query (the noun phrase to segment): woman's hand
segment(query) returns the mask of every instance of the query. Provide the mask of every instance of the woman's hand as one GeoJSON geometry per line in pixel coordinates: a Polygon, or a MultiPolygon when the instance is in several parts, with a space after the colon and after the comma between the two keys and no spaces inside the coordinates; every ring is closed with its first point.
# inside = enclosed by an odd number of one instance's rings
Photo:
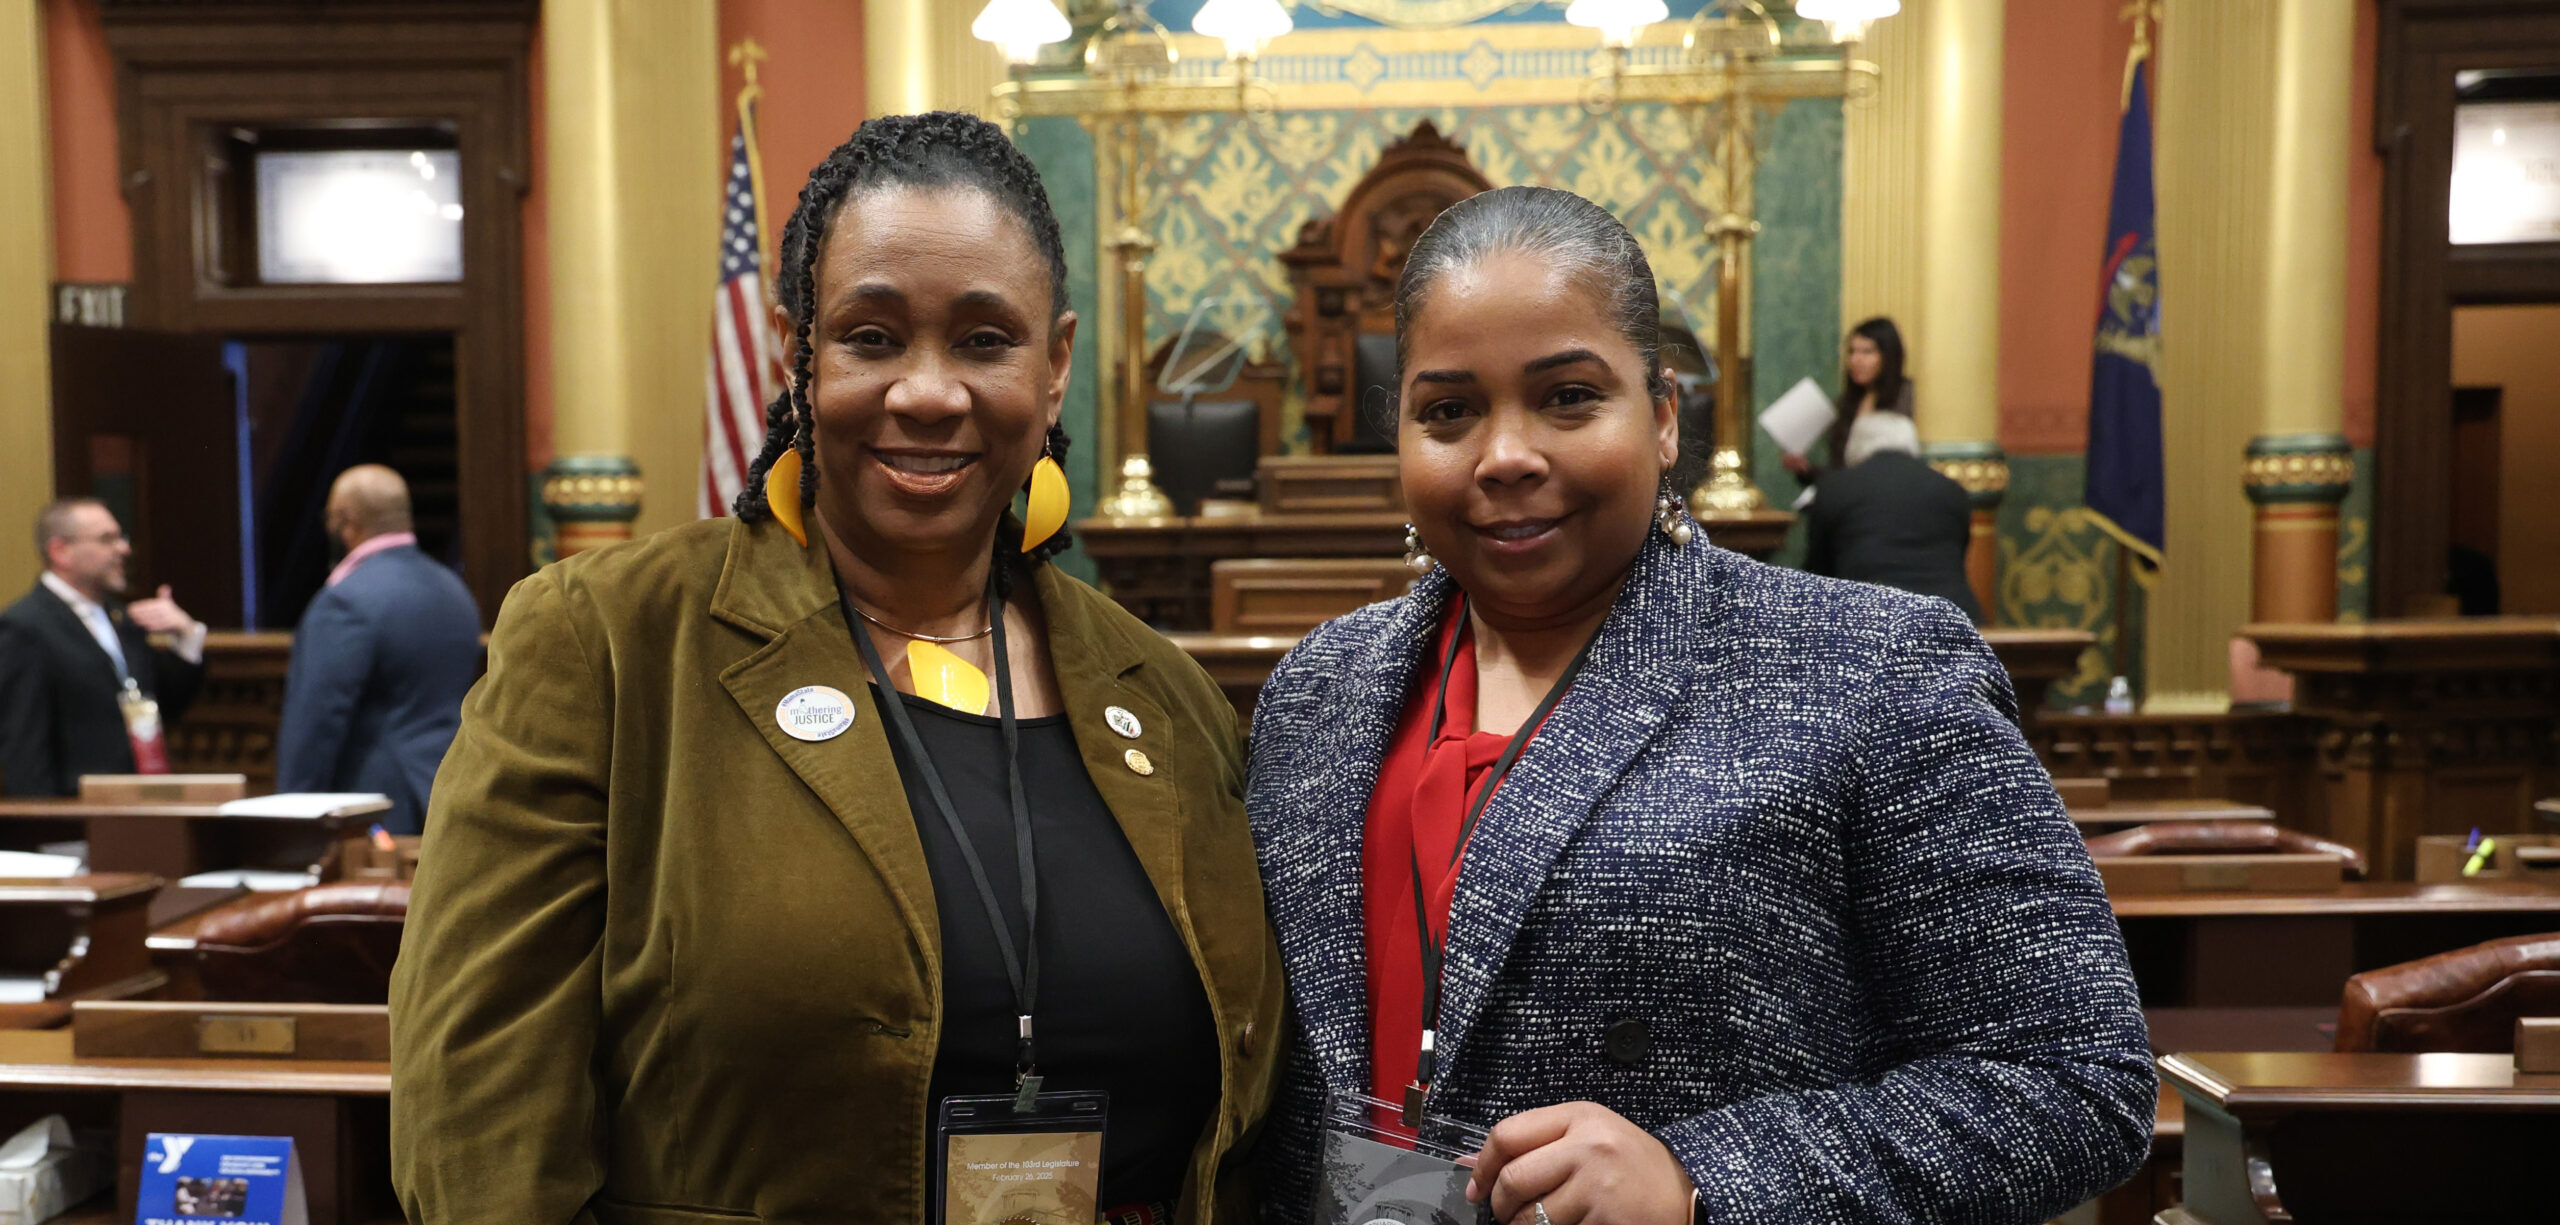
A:
{"type": "Polygon", "coordinates": [[[1627,1119],[1593,1102],[1576,1102],[1519,1113],[1497,1124],[1477,1159],[1467,1194],[1471,1202],[1490,1202],[1494,1218],[1514,1225],[1543,1225],[1532,1205],[1540,1205],[1551,1225],[1687,1225],[1692,1216],[1693,1182],[1665,1145],[1627,1119]]]}
{"type": "Polygon", "coordinates": [[[1782,453],[1782,462],[1787,469],[1798,477],[1808,476],[1812,470],[1810,462],[1803,455],[1791,452],[1782,453]]]}

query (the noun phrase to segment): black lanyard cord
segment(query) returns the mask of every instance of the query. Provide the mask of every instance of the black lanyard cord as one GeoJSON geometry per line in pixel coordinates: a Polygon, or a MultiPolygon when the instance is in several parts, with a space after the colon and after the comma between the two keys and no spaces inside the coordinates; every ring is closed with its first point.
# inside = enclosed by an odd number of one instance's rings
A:
{"type": "Polygon", "coordinates": [[[1028,1099],[1038,1091],[1032,1019],[1038,990],[1037,883],[1032,829],[1020,765],[1019,734],[1010,675],[1003,597],[991,578],[989,596],[1000,725],[1008,769],[1008,787],[1025,924],[1022,946],[1018,949],[980,857],[898,692],[868,631],[850,614],[846,618],[867,669],[882,690],[882,707],[923,778],[941,818],[959,848],[994,934],[1017,1004],[1017,1086],[1021,1090],[1019,1108],[1029,1109],[1028,1099]]]}
{"type": "MultiPolygon", "coordinates": [[[[1410,853],[1414,903],[1423,974],[1422,1028],[1415,1083],[1406,1096],[1407,1126],[1416,1126],[1422,1098],[1436,1074],[1436,1045],[1446,941],[1432,936],[1417,850],[1410,853]]],[[[1514,733],[1467,807],[1449,857],[1449,867],[1454,871],[1486,807],[1531,740],[1585,667],[1599,635],[1596,628],[1532,713],[1514,733]]],[[[1468,610],[1462,601],[1460,611],[1462,622],[1445,655],[1425,749],[1426,755],[1439,738],[1446,711],[1448,686],[1462,642],[1468,632],[1463,622],[1468,610]]]]}

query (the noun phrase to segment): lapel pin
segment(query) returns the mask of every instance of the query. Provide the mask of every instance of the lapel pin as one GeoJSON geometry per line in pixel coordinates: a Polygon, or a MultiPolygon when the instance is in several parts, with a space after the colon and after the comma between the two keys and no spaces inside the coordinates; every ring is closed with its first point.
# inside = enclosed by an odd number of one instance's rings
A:
{"type": "Polygon", "coordinates": [[[1140,750],[1133,748],[1125,752],[1124,761],[1132,771],[1142,776],[1151,776],[1156,769],[1147,754],[1140,750]]]}
{"type": "Polygon", "coordinates": [[[777,706],[775,716],[778,727],[786,734],[806,743],[830,740],[852,727],[855,720],[855,708],[852,701],[843,691],[827,686],[804,686],[786,695],[777,706]]]}
{"type": "Polygon", "coordinates": [[[1106,722],[1114,732],[1127,739],[1137,739],[1142,733],[1142,724],[1134,714],[1125,708],[1115,705],[1106,708],[1105,715],[1106,722]]]}

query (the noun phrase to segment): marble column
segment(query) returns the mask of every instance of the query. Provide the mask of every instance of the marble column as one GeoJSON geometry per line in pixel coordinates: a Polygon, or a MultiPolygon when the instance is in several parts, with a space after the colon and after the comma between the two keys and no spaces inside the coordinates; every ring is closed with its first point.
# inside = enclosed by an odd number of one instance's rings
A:
{"type": "MultiPolygon", "coordinates": [[[[53,496],[48,313],[53,256],[42,6],[33,0],[0,0],[0,521],[12,534],[30,530],[42,506],[53,496]]],[[[12,547],[0,550],[0,591],[10,598],[34,583],[37,565],[22,533],[12,547]]]]}
{"type": "Polygon", "coordinates": [[[1975,506],[1966,566],[1977,595],[1996,621],[1998,576],[1995,513],[2008,481],[2005,457],[1998,444],[2003,0],[1932,0],[1914,7],[1919,23],[1923,154],[1918,170],[1921,225],[1919,318],[1900,321],[1911,339],[1911,364],[1918,387],[1917,418],[1927,460],[1966,486],[1975,506]]]}
{"type": "Polygon", "coordinates": [[[2336,618],[2338,509],[2353,479],[2352,453],[2340,430],[2343,411],[2349,157],[2355,6],[2345,0],[2276,0],[2272,86],[2273,123],[2267,172],[2265,275],[2258,433],[2245,447],[2243,487],[2253,509],[2252,621],[2331,621],[2336,618]]]}
{"type": "Polygon", "coordinates": [[[719,224],[721,156],[731,109],[718,95],[719,51],[715,0],[550,0],[543,13],[549,261],[552,297],[554,457],[543,472],[542,500],[556,524],[559,557],[694,518],[704,426],[704,391],[719,224]],[[643,502],[643,473],[659,484],[660,497],[643,502]]]}

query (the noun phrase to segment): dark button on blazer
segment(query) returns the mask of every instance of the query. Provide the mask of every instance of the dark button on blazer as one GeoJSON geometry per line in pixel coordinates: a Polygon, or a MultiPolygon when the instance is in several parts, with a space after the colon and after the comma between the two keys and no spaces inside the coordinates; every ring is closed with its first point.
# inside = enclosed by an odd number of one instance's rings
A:
{"type": "MultiPolygon", "coordinates": [[[[2131,1175],[2148,1150],[2157,1099],[2147,1036],[2116,923],[2077,833],[2020,732],[2009,680],[1977,634],[1946,602],[1764,566],[1701,542],[1680,550],[1651,535],[1579,678],[1483,814],[1462,867],[1452,913],[1433,1111],[1484,1124],[1545,1104],[1594,1100],[1652,1131],[1685,1166],[1714,1222],[2042,1222],[2131,1175]]],[[[1362,822],[1379,764],[1454,585],[1435,572],[1410,595],[1350,614],[1312,632],[1277,668],[1257,705],[1248,803],[1296,1015],[1295,1056],[1273,1116],[1266,1221],[1304,1222],[1324,1092],[1365,1090],[1370,1046],[1360,899],[1362,822]]]]}

